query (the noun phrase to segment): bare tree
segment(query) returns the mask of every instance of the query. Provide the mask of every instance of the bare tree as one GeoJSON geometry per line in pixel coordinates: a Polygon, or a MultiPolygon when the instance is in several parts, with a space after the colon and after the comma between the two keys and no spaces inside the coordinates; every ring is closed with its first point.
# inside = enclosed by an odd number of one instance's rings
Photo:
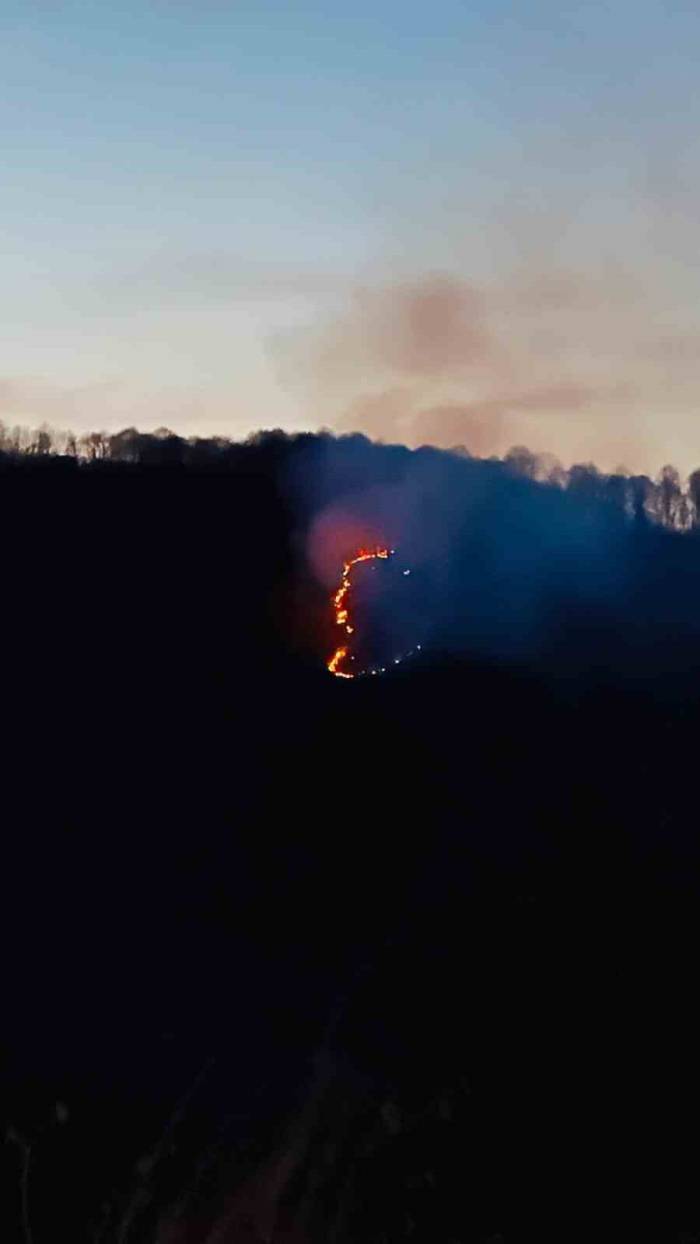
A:
{"type": "Polygon", "coordinates": [[[638,527],[647,524],[649,520],[648,508],[650,499],[653,495],[654,486],[649,478],[645,475],[630,476],[629,485],[629,507],[630,515],[638,527]]]}
{"type": "Polygon", "coordinates": [[[79,445],[76,436],[73,432],[67,432],[65,439],[65,444],[64,451],[66,455],[77,459],[79,456],[79,445]]]}
{"type": "Polygon", "coordinates": [[[89,461],[105,460],[109,455],[110,437],[104,432],[92,432],[82,437],[79,442],[81,451],[89,461]]]}
{"type": "Polygon", "coordinates": [[[120,461],[135,462],[139,459],[142,434],[134,427],[130,427],[113,434],[110,438],[109,454],[112,459],[120,461]]]}
{"type": "Polygon", "coordinates": [[[677,470],[671,465],[665,465],[660,472],[656,485],[655,498],[658,517],[665,527],[673,528],[680,526],[680,513],[682,493],[679,474],[677,470]]]}
{"type": "Polygon", "coordinates": [[[537,472],[537,459],[535,454],[524,446],[513,446],[506,454],[504,460],[505,464],[513,471],[518,474],[530,478],[534,478],[537,472]]]}
{"type": "Polygon", "coordinates": [[[692,524],[696,529],[700,529],[700,468],[692,472],[689,478],[688,485],[688,493],[691,505],[691,512],[692,524]]]}
{"type": "Polygon", "coordinates": [[[31,442],[26,452],[38,455],[48,455],[52,453],[54,448],[54,435],[52,430],[47,424],[43,424],[42,426],[34,430],[31,442]]]}

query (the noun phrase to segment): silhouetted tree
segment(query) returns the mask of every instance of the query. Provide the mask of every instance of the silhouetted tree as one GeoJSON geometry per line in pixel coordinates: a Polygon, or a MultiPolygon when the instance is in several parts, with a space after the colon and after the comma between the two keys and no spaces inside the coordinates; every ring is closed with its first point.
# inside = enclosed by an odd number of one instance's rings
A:
{"type": "Polygon", "coordinates": [[[514,446],[505,454],[504,461],[507,467],[518,474],[530,478],[534,478],[537,471],[537,459],[535,454],[524,446],[514,446]]]}
{"type": "Polygon", "coordinates": [[[688,491],[692,507],[691,515],[693,524],[696,528],[700,527],[700,468],[690,474],[688,486],[688,491]]]}
{"type": "Polygon", "coordinates": [[[139,461],[139,448],[142,437],[136,428],[130,427],[110,436],[109,443],[109,457],[115,461],[134,462],[139,461]]]}
{"type": "Polygon", "coordinates": [[[655,500],[661,522],[667,527],[680,529],[684,526],[682,508],[682,492],[679,473],[673,466],[667,465],[662,468],[657,481],[655,492],[655,500]]]}
{"type": "Polygon", "coordinates": [[[648,507],[653,494],[653,485],[650,479],[645,475],[630,476],[629,485],[631,515],[635,525],[639,528],[646,526],[649,519],[648,507]]]}
{"type": "Polygon", "coordinates": [[[79,455],[79,445],[78,440],[74,433],[70,432],[66,435],[65,451],[67,455],[77,459],[79,455]]]}
{"type": "Polygon", "coordinates": [[[109,455],[110,441],[108,435],[103,432],[92,432],[81,437],[79,443],[81,452],[84,454],[88,461],[100,461],[106,459],[109,455]]]}

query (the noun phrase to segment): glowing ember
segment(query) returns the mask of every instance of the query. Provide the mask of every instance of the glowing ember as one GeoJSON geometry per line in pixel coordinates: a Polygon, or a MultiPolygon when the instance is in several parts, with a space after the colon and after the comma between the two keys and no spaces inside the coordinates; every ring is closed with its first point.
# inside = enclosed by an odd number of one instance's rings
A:
{"type": "MultiPolygon", "coordinates": [[[[361,549],[351,558],[344,563],[340,585],[332,598],[335,622],[337,626],[342,626],[348,635],[354,634],[354,628],[350,622],[349,597],[353,567],[361,563],[378,559],[385,560],[394,554],[394,550],[378,546],[374,549],[361,549]]],[[[328,670],[336,676],[350,679],[356,675],[342,668],[349,657],[349,645],[340,645],[327,663],[328,670]]]]}

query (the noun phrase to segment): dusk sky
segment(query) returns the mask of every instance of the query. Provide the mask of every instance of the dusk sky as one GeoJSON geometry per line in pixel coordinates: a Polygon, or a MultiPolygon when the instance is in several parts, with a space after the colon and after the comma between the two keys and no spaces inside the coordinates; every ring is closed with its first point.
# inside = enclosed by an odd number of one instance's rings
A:
{"type": "Polygon", "coordinates": [[[1,189],[0,418],[6,423],[94,429],[166,425],[183,434],[243,435],[260,426],[354,428],[409,443],[464,444],[477,453],[504,452],[513,443],[600,465],[656,470],[669,460],[685,472],[700,464],[700,250],[698,246],[700,8],[691,2],[554,3],[550,0],[316,3],[233,0],[1,0],[0,11],[1,189]]]}

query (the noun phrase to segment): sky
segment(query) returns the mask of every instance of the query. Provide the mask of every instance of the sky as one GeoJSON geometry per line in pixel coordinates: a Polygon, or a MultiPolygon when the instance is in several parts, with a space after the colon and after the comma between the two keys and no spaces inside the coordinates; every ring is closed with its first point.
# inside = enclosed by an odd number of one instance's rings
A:
{"type": "Polygon", "coordinates": [[[354,4],[257,0],[0,0],[0,417],[4,423],[94,429],[169,427],[183,435],[244,435],[258,427],[354,429],[384,439],[501,453],[516,443],[572,460],[655,471],[670,460],[686,473],[700,464],[697,403],[700,388],[699,107],[700,10],[696,4],[654,0],[554,4],[551,0],[354,0],[354,4]]]}

